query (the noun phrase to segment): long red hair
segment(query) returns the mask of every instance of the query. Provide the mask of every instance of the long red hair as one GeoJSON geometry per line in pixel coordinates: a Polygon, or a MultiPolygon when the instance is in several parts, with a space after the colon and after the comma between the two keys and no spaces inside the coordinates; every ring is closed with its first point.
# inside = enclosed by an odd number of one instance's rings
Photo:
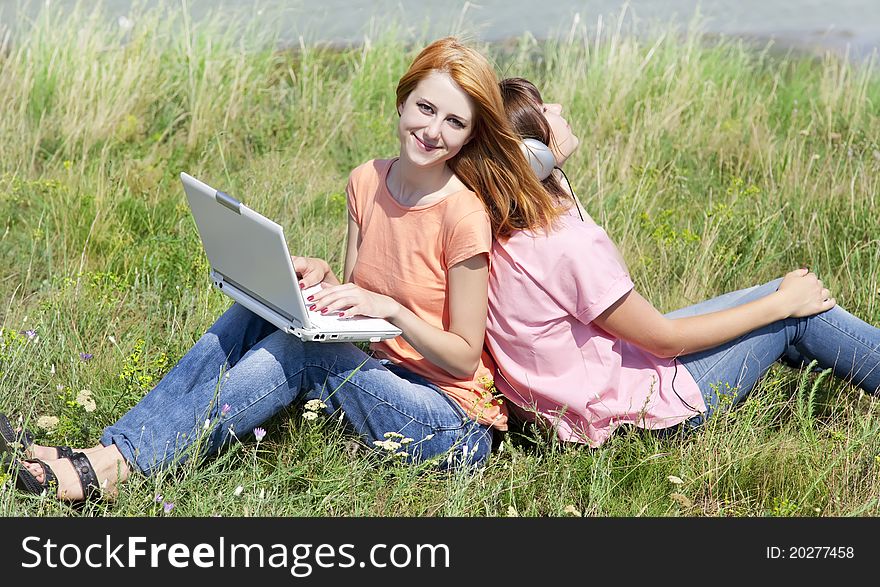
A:
{"type": "Polygon", "coordinates": [[[446,37],[432,43],[422,50],[399,81],[397,88],[397,105],[401,106],[420,81],[433,72],[446,72],[473,101],[475,112],[471,139],[448,164],[457,177],[482,200],[490,218],[493,234],[497,238],[505,238],[518,229],[547,228],[562,212],[558,202],[539,182],[520,148],[520,137],[514,130],[505,110],[497,77],[491,64],[482,54],[453,37],[446,37]]]}

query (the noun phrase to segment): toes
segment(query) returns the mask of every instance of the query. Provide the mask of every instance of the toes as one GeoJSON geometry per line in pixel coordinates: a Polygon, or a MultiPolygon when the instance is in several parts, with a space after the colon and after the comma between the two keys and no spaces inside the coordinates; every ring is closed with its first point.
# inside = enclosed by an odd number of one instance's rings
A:
{"type": "Polygon", "coordinates": [[[25,462],[24,465],[32,475],[36,478],[38,482],[43,483],[44,481],[44,471],[42,467],[38,464],[33,462],[25,462]]]}

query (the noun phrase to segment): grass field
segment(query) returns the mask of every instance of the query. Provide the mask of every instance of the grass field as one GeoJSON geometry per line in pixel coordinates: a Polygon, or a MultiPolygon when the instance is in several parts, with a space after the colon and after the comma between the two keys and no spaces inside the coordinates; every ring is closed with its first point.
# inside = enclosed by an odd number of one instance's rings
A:
{"type": "MultiPolygon", "coordinates": [[[[394,88],[409,62],[425,42],[390,27],[356,48],[278,47],[277,37],[231,18],[216,17],[194,25],[178,13],[156,9],[133,16],[128,27],[97,13],[59,14],[44,10],[34,22],[21,22],[0,55],[0,411],[22,415],[44,444],[90,445],[165,374],[230,302],[209,287],[207,265],[177,177],[182,170],[202,178],[284,225],[293,251],[324,258],[341,269],[347,174],[363,160],[396,155],[394,88]]],[[[637,39],[612,27],[597,37],[574,25],[568,38],[540,43],[529,37],[482,47],[503,74],[535,79],[548,99],[562,103],[582,145],[567,165],[568,175],[586,208],[618,243],[640,292],[664,311],[774,278],[805,264],[816,270],[844,307],[871,323],[880,324],[880,80],[865,64],[777,53],[728,40],[703,42],[697,31],[637,39]]],[[[775,366],[741,408],[721,415],[686,439],[667,439],[624,429],[598,450],[563,445],[533,428],[512,431],[480,472],[447,474],[372,457],[329,419],[305,420],[297,407],[272,419],[261,443],[249,438],[216,458],[192,461],[172,472],[126,483],[117,500],[76,511],[52,499],[18,493],[7,474],[0,490],[0,515],[209,516],[868,516],[880,514],[880,403],[839,380],[775,366]]]]}

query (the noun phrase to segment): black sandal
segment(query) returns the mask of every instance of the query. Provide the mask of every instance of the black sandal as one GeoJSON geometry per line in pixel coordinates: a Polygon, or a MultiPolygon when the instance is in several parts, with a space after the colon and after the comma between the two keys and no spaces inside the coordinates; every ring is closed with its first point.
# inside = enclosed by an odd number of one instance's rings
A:
{"type": "MultiPolygon", "coordinates": [[[[35,439],[34,434],[25,428],[20,431],[16,431],[8,418],[4,413],[0,413],[0,449],[2,465],[8,466],[16,453],[20,454],[33,444],[35,439]]],[[[55,448],[57,452],[57,459],[73,457],[74,452],[72,448],[68,446],[51,446],[48,448],[55,448]]]]}
{"type": "MultiPolygon", "coordinates": [[[[57,478],[49,465],[40,459],[31,459],[22,462],[18,468],[17,487],[26,492],[39,495],[53,487],[57,490],[57,478]],[[24,462],[37,463],[42,467],[44,472],[44,479],[42,483],[24,466],[24,462]]],[[[70,456],[63,457],[69,459],[78,477],[83,493],[83,499],[78,501],[90,501],[99,499],[102,494],[97,476],[91,463],[86,455],[81,452],[72,452],[70,456]]]]}
{"type": "Polygon", "coordinates": [[[16,486],[20,489],[29,493],[40,495],[45,491],[48,492],[53,486],[57,488],[57,479],[51,468],[43,461],[39,459],[30,459],[19,463],[17,473],[16,486]],[[37,463],[42,467],[44,474],[44,478],[42,484],[24,465],[24,463],[37,463]]]}
{"type": "Polygon", "coordinates": [[[24,450],[34,442],[34,435],[26,429],[19,431],[15,431],[9,419],[4,413],[0,413],[0,449],[4,454],[13,452],[17,450],[24,450]]]}

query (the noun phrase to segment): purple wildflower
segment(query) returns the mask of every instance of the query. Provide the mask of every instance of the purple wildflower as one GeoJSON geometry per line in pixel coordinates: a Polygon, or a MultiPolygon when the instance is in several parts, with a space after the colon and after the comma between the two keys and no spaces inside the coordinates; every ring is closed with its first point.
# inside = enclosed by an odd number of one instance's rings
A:
{"type": "Polygon", "coordinates": [[[225,403],[224,403],[221,409],[220,414],[222,416],[226,416],[229,412],[231,410],[231,406],[229,404],[225,403]]]}
{"type": "Polygon", "coordinates": [[[167,514],[168,513],[174,508],[174,504],[171,502],[165,502],[163,505],[164,512],[167,514]]]}
{"type": "Polygon", "coordinates": [[[265,437],[266,433],[266,432],[263,428],[259,427],[258,427],[253,430],[253,432],[257,441],[258,442],[259,442],[265,437]]]}
{"type": "Polygon", "coordinates": [[[25,335],[28,341],[30,341],[34,340],[37,336],[37,334],[35,330],[31,329],[24,331],[24,335],[25,335]]]}
{"type": "Polygon", "coordinates": [[[158,503],[163,501],[163,499],[164,499],[162,494],[157,494],[154,499],[155,502],[158,503]]]}
{"type": "Polygon", "coordinates": [[[92,359],[93,358],[93,354],[89,353],[80,353],[80,357],[82,361],[86,362],[92,359]]]}

